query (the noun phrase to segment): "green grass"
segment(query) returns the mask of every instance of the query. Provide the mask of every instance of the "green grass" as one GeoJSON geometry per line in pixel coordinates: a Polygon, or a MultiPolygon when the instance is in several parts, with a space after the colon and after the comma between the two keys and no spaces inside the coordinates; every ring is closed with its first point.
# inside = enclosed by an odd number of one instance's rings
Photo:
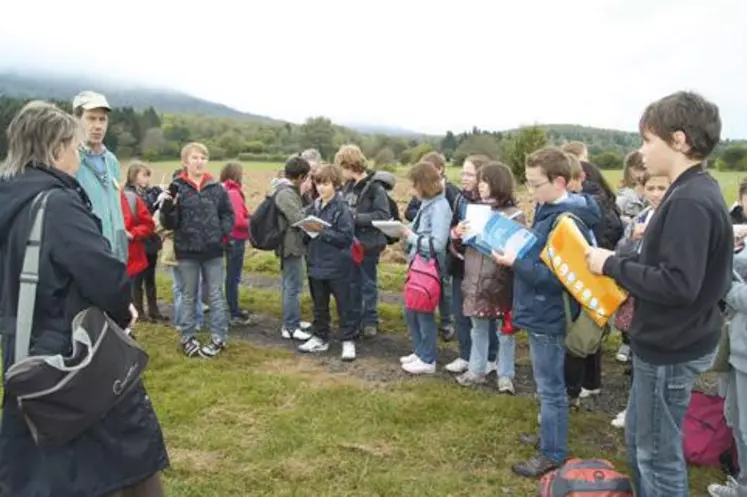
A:
{"type": "MultiPolygon", "coordinates": [[[[517,443],[518,433],[536,431],[536,403],[528,397],[500,397],[490,392],[470,390],[436,379],[404,379],[384,384],[368,382],[344,373],[331,374],[318,363],[281,350],[257,348],[235,340],[218,361],[185,360],[177,351],[175,333],[167,327],[142,325],[138,336],[152,357],[145,381],[164,430],[173,465],[164,476],[169,497],[240,496],[344,496],[442,496],[535,495],[537,483],[511,475],[510,464],[532,455],[532,450],[517,443]]],[[[605,457],[624,470],[624,445],[621,434],[608,428],[609,419],[601,414],[581,413],[573,415],[570,437],[572,453],[579,457],[605,457]]],[[[716,472],[694,469],[690,471],[693,488],[699,490],[719,476],[716,472]]]]}

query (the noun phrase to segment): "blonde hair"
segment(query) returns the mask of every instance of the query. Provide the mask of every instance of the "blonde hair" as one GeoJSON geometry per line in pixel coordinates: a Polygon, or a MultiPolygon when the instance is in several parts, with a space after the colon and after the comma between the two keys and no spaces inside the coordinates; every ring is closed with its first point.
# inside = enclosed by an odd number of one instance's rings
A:
{"type": "Polygon", "coordinates": [[[353,144],[342,145],[335,156],[334,163],[343,169],[359,174],[366,171],[366,158],[359,147],[353,144]]]}
{"type": "Polygon", "coordinates": [[[582,179],[584,175],[584,171],[581,163],[579,159],[575,155],[568,153],[566,153],[570,160],[570,180],[578,180],[582,179]]]}
{"type": "Polygon", "coordinates": [[[0,166],[0,172],[4,178],[10,178],[24,171],[26,167],[51,167],[54,163],[61,147],[68,146],[75,141],[83,142],[83,132],[79,122],[71,115],[65,112],[53,104],[43,101],[30,101],[14,116],[7,129],[7,143],[8,149],[6,157],[0,166]]]}
{"type": "Polygon", "coordinates": [[[565,152],[574,156],[580,160],[585,154],[589,154],[587,148],[585,144],[579,141],[572,141],[562,145],[561,149],[565,152]]]}
{"type": "Polygon", "coordinates": [[[197,142],[192,142],[187,144],[182,148],[181,153],[181,159],[182,163],[185,163],[189,155],[194,151],[200,152],[205,155],[206,158],[209,158],[209,152],[207,146],[201,143],[197,142]]]}
{"type": "Polygon", "coordinates": [[[143,162],[138,160],[134,160],[129,163],[127,173],[126,181],[126,185],[131,186],[136,184],[137,177],[141,171],[147,171],[149,177],[152,172],[150,168],[143,162]]]}

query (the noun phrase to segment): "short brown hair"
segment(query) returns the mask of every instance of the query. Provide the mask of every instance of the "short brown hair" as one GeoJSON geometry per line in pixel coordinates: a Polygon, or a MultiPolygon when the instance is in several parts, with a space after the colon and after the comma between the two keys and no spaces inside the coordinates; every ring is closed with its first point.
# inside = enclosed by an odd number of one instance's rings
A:
{"type": "Polygon", "coordinates": [[[137,177],[142,171],[146,171],[148,176],[150,176],[152,172],[150,168],[143,162],[138,160],[132,160],[128,165],[126,180],[126,185],[130,186],[134,186],[136,183],[137,177]]]}
{"type": "Polygon", "coordinates": [[[526,160],[526,168],[540,168],[551,182],[558,178],[564,178],[567,184],[571,178],[571,160],[568,154],[558,147],[549,146],[538,150],[529,155],[526,160]]]}
{"type": "Polygon", "coordinates": [[[637,150],[631,152],[625,157],[623,167],[623,176],[620,185],[622,187],[633,188],[636,184],[636,182],[632,176],[632,171],[645,171],[645,167],[643,155],[637,150]]]}
{"type": "Polygon", "coordinates": [[[325,164],[315,171],[313,177],[315,183],[319,184],[332,183],[337,188],[341,186],[343,181],[342,169],[338,166],[333,164],[325,164]]]}
{"type": "Polygon", "coordinates": [[[220,175],[220,182],[222,183],[228,180],[231,180],[239,184],[243,183],[242,182],[243,176],[243,167],[241,163],[237,162],[228,162],[222,169],[220,175]]]}
{"type": "Polygon", "coordinates": [[[475,168],[476,172],[478,172],[486,165],[491,162],[490,158],[484,155],[480,154],[475,154],[469,156],[465,158],[464,162],[468,162],[472,164],[475,168]]]}
{"type": "Polygon", "coordinates": [[[584,171],[581,162],[574,154],[566,153],[570,160],[570,172],[572,180],[581,180],[584,176],[584,171]]]}
{"type": "Polygon", "coordinates": [[[430,152],[424,155],[421,159],[422,162],[429,162],[433,164],[439,171],[444,171],[446,166],[446,161],[445,157],[441,154],[434,151],[435,152],[430,152]]]}
{"type": "Polygon", "coordinates": [[[442,178],[439,172],[433,164],[429,162],[423,162],[421,161],[412,167],[408,173],[408,177],[412,183],[414,188],[420,193],[423,198],[432,198],[443,192],[442,178]]]}
{"type": "Polygon", "coordinates": [[[582,142],[578,141],[572,141],[566,143],[562,145],[561,149],[565,152],[574,156],[580,160],[583,155],[588,153],[586,145],[582,142]]]}
{"type": "Polygon", "coordinates": [[[648,105],[639,121],[639,130],[642,136],[649,132],[671,145],[674,133],[680,131],[684,133],[687,144],[690,148],[685,155],[691,159],[701,160],[707,158],[719,142],[722,125],[718,107],[701,96],[697,93],[680,91],[667,96],[648,105]]]}
{"type": "Polygon", "coordinates": [[[510,168],[506,165],[498,161],[492,161],[481,169],[478,175],[478,181],[486,183],[489,189],[491,198],[495,200],[497,207],[510,207],[516,205],[514,194],[515,184],[514,178],[510,168]]]}
{"type": "Polygon", "coordinates": [[[181,160],[183,164],[187,159],[190,153],[194,151],[198,151],[204,154],[206,158],[209,158],[209,152],[207,146],[201,143],[197,142],[192,142],[187,144],[182,148],[181,153],[181,160]]]}
{"type": "Polygon", "coordinates": [[[343,169],[359,174],[365,172],[367,168],[366,157],[358,146],[353,144],[342,145],[335,155],[334,163],[343,169]]]}

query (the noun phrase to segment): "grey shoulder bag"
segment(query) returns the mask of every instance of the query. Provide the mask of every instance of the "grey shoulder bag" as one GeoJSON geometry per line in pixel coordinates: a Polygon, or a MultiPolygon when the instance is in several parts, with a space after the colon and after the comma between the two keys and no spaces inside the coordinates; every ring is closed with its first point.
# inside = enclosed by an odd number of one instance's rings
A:
{"type": "Polygon", "coordinates": [[[7,370],[5,378],[5,392],[15,398],[37,445],[57,447],[68,443],[100,420],[139,383],[139,379],[148,362],[148,354],[100,309],[92,307],[78,313],[71,323],[71,350],[69,355],[29,355],[33,325],[45,212],[50,191],[40,193],[34,200],[31,209],[33,221],[26,247],[21,274],[16,322],[14,363],[7,370]]]}

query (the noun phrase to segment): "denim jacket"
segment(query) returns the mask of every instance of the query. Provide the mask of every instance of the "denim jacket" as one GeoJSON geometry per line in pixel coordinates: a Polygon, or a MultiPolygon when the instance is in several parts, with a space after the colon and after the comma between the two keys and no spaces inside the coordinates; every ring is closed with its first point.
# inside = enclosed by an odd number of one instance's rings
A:
{"type": "Polygon", "coordinates": [[[444,194],[442,193],[432,198],[423,200],[417,213],[411,225],[412,234],[407,240],[407,252],[409,261],[413,260],[418,250],[418,238],[423,237],[419,246],[421,256],[430,257],[434,255],[431,251],[430,244],[432,243],[440,268],[446,268],[446,253],[452,218],[452,210],[444,194]]]}

